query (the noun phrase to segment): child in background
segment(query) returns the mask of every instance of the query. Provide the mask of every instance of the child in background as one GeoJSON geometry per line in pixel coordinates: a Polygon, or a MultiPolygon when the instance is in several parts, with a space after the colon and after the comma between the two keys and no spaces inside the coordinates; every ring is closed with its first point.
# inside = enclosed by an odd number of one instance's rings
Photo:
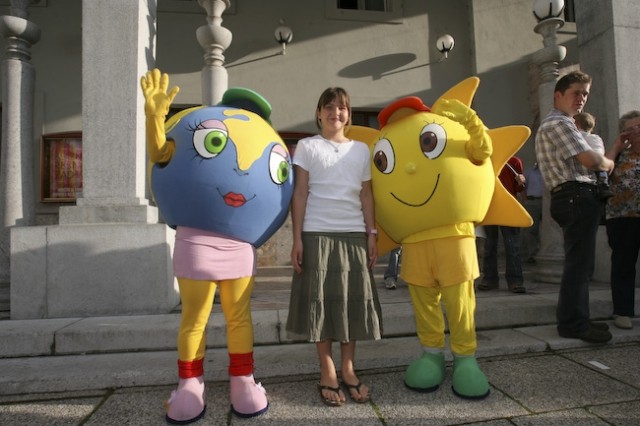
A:
{"type": "MultiPolygon", "coordinates": [[[[587,112],[580,112],[573,116],[577,128],[583,135],[585,139],[592,149],[600,154],[605,155],[605,149],[603,141],[598,135],[591,133],[595,126],[595,117],[587,112]]],[[[598,191],[601,198],[605,199],[610,198],[613,194],[610,189],[608,181],[608,176],[606,172],[602,171],[595,172],[598,191]]]]}

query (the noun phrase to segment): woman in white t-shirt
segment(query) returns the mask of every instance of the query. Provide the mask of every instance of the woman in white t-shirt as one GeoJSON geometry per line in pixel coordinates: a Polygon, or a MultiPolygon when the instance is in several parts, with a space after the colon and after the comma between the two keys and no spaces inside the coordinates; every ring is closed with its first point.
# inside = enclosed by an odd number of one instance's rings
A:
{"type": "Polygon", "coordinates": [[[341,378],[343,386],[353,401],[363,403],[369,400],[369,388],[359,381],[354,369],[355,341],[381,339],[382,329],[381,311],[372,271],[377,259],[375,219],[371,179],[369,147],[365,143],[349,139],[345,134],[345,128],[351,124],[351,112],[349,96],[343,88],[327,88],[320,97],[316,111],[316,122],[321,134],[299,140],[293,158],[295,178],[292,210],[293,243],[291,257],[294,270],[288,320],[286,328],[290,338],[315,342],[319,358],[321,375],[318,387],[322,401],[329,406],[342,406],[346,398],[340,387],[332,354],[332,341],[339,341],[341,350],[341,378]]]}

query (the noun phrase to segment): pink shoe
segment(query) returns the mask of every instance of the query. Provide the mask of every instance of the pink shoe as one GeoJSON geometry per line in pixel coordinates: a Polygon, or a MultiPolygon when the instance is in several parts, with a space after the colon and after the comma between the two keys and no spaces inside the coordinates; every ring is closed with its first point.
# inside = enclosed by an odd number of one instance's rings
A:
{"type": "Polygon", "coordinates": [[[256,383],[253,374],[245,376],[230,376],[230,393],[231,409],[233,413],[240,417],[247,418],[257,416],[267,412],[269,405],[266,395],[266,390],[262,387],[261,383],[256,383]]]}
{"type": "Polygon", "coordinates": [[[167,412],[166,417],[166,421],[171,424],[188,424],[196,421],[204,416],[206,409],[205,385],[202,376],[184,379],[179,379],[179,383],[177,389],[172,392],[169,399],[165,404],[167,412]]]}

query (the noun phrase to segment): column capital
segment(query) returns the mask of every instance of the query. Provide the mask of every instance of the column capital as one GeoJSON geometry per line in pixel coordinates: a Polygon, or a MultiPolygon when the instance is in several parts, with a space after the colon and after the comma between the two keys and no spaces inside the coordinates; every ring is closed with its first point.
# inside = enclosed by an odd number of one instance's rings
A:
{"type": "Polygon", "coordinates": [[[222,21],[221,17],[225,10],[230,7],[230,0],[198,0],[199,5],[205,9],[207,13],[207,20],[210,25],[220,25],[222,21]]]}
{"type": "Polygon", "coordinates": [[[222,26],[222,15],[226,9],[230,6],[230,0],[198,0],[198,4],[206,10],[207,16],[207,24],[198,28],[196,33],[197,39],[204,51],[204,66],[202,70],[202,94],[203,104],[212,105],[218,103],[222,98],[222,94],[226,91],[228,84],[228,75],[227,70],[224,66],[225,59],[224,54],[225,50],[230,46],[232,39],[232,32],[222,26]]]}
{"type": "Polygon", "coordinates": [[[5,37],[7,41],[7,45],[6,49],[8,58],[19,59],[19,60],[28,61],[31,59],[30,47],[39,41],[41,32],[39,27],[35,24],[21,17],[6,15],[0,16],[0,34],[5,37]]]}
{"type": "Polygon", "coordinates": [[[539,22],[534,28],[534,32],[541,34],[543,38],[543,42],[544,46],[553,46],[557,44],[557,30],[564,25],[564,20],[559,18],[549,18],[539,22]]]}

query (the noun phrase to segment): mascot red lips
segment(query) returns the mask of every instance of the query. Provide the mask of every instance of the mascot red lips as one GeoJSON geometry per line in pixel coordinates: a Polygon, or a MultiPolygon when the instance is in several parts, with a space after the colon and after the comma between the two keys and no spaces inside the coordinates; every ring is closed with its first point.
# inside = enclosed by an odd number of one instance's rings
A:
{"type": "Polygon", "coordinates": [[[225,203],[233,207],[239,207],[243,205],[246,201],[245,197],[241,194],[234,193],[230,192],[231,193],[227,193],[224,197],[225,203]]]}

